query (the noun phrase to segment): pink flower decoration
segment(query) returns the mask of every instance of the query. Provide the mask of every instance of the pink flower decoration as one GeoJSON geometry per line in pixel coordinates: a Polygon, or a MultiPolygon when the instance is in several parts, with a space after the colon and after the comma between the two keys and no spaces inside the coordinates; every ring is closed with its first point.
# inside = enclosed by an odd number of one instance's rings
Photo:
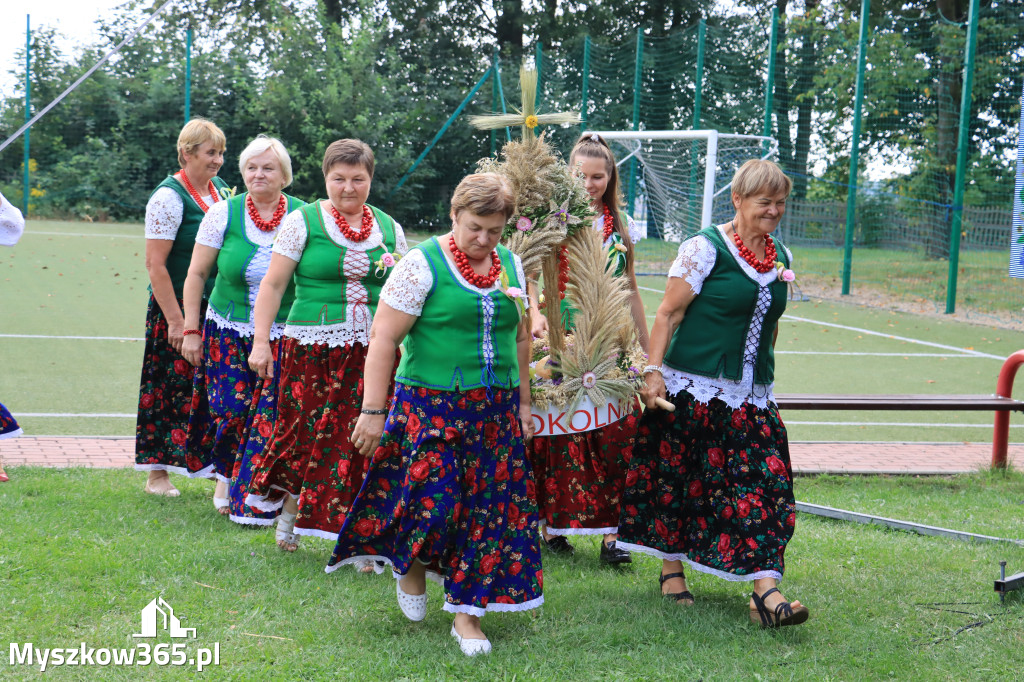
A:
{"type": "Polygon", "coordinates": [[[526,232],[532,229],[533,225],[532,221],[526,216],[521,216],[516,223],[516,227],[518,230],[526,232]]]}
{"type": "Polygon", "coordinates": [[[520,298],[523,296],[523,292],[521,288],[517,287],[508,287],[505,292],[508,297],[513,298],[520,298]]]}
{"type": "Polygon", "coordinates": [[[587,371],[581,378],[583,387],[588,389],[596,387],[597,382],[597,378],[594,372],[587,371]]]}
{"type": "Polygon", "coordinates": [[[795,273],[790,269],[784,269],[781,274],[781,279],[785,282],[791,282],[795,280],[795,273]]]}
{"type": "Polygon", "coordinates": [[[389,253],[385,253],[381,258],[381,262],[384,267],[393,267],[395,264],[395,260],[393,256],[389,253]]]}

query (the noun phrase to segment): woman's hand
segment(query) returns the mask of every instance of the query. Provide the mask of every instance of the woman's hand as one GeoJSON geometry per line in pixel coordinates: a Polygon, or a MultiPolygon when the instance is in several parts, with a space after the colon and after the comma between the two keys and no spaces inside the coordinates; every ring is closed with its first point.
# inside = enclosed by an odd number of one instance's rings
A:
{"type": "Polygon", "coordinates": [[[370,415],[361,413],[349,439],[356,447],[362,456],[369,457],[375,450],[379,444],[383,433],[387,415],[370,415]]]}
{"type": "Polygon", "coordinates": [[[181,353],[188,362],[195,367],[199,367],[202,361],[203,355],[203,337],[199,334],[191,334],[183,338],[181,349],[181,353]]]}
{"type": "Polygon", "coordinates": [[[268,342],[254,341],[252,350],[249,355],[248,362],[250,369],[257,372],[261,379],[272,379],[274,376],[274,363],[273,356],[268,342]]]}
{"type": "Polygon", "coordinates": [[[534,421],[533,423],[531,404],[521,404],[520,405],[520,418],[522,426],[522,432],[524,444],[528,446],[531,442],[534,434],[534,421]]]}
{"type": "Polygon", "coordinates": [[[538,338],[546,336],[548,332],[548,322],[546,316],[538,311],[536,308],[531,308],[530,314],[531,322],[531,334],[533,338],[538,338]]]}
{"type": "Polygon", "coordinates": [[[168,321],[168,342],[176,352],[180,353],[182,352],[184,325],[184,320],[180,321],[168,321]]]}
{"type": "Polygon", "coordinates": [[[641,396],[647,408],[654,408],[658,407],[655,403],[656,398],[666,399],[667,390],[661,372],[652,371],[646,375],[646,381],[645,385],[641,390],[641,396]]]}

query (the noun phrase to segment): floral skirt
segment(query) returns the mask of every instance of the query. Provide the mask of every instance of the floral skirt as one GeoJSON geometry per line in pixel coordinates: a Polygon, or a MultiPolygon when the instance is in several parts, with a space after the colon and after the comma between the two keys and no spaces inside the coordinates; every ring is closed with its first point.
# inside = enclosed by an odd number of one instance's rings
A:
{"type": "MultiPolygon", "coordinates": [[[[253,455],[261,453],[268,437],[261,436],[259,429],[269,432],[276,416],[277,369],[272,380],[265,382],[247,365],[252,346],[252,337],[247,337],[232,329],[223,329],[211,320],[207,320],[204,332],[204,363],[195,373],[187,437],[186,462],[190,477],[212,476],[229,483],[229,516],[233,521],[249,525],[268,525],[277,517],[277,510],[265,511],[256,510],[244,504],[252,474],[253,455]]],[[[276,359],[277,341],[270,343],[276,359]]]]}
{"type": "Polygon", "coordinates": [[[634,399],[634,409],[621,419],[602,428],[582,433],[537,437],[533,440],[529,455],[536,479],[538,492],[538,507],[548,533],[555,535],[611,534],[616,532],[620,513],[620,501],[626,473],[633,451],[637,425],[642,413],[639,400],[634,399]]]}
{"type": "Polygon", "coordinates": [[[795,503],[786,429],[774,404],[765,409],[746,403],[734,410],[717,398],[704,405],[684,391],[672,397],[676,411],[647,410],[641,420],[623,495],[618,547],[648,553],[667,560],[683,560],[697,570],[735,581],[783,577],[785,549],[794,532],[795,503]]]}
{"type": "MultiPolygon", "coordinates": [[[[187,474],[185,450],[195,368],[172,347],[167,339],[168,327],[166,318],[151,294],[147,308],[146,333],[136,431],[136,470],[162,470],[187,474]]],[[[205,300],[201,312],[205,315],[205,300]]]]}
{"type": "Polygon", "coordinates": [[[399,385],[380,444],[374,454],[371,468],[340,534],[326,571],[330,572],[345,564],[368,558],[388,561],[398,576],[407,573],[413,559],[428,565],[428,577],[443,582],[446,594],[444,610],[481,616],[490,611],[523,611],[541,606],[543,577],[539,548],[534,479],[524,449],[519,413],[518,390],[494,390],[489,398],[485,388],[456,393],[399,385]]]}
{"type": "Polygon", "coordinates": [[[12,438],[22,434],[22,430],[15,419],[3,404],[0,402],[0,440],[8,438],[12,438]]]}
{"type": "Polygon", "coordinates": [[[306,345],[286,336],[280,343],[280,378],[278,388],[278,413],[270,439],[262,453],[254,457],[254,469],[246,503],[259,510],[268,511],[281,508],[285,493],[298,498],[298,510],[295,533],[335,540],[370,463],[349,440],[361,409],[363,390],[363,369],[367,348],[361,344],[334,348],[321,343],[306,345]]]}

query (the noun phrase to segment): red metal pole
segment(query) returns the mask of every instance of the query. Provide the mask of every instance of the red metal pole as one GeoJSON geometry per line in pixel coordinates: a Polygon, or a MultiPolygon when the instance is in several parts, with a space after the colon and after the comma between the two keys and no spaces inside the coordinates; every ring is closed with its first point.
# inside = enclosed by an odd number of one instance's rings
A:
{"type": "MultiPolygon", "coordinates": [[[[995,415],[992,458],[991,464],[992,468],[1006,468],[1007,461],[1009,418],[1009,411],[997,411],[995,415]]],[[[1001,397],[1012,398],[1012,390],[1014,379],[1018,369],[1024,362],[1024,349],[1010,355],[1001,368],[997,383],[996,394],[1001,397]]]]}

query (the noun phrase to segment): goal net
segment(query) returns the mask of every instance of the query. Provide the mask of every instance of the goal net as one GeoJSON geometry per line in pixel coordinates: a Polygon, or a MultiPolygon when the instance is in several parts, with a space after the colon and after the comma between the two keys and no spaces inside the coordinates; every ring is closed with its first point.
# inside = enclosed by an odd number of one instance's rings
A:
{"type": "Polygon", "coordinates": [[[734,214],[730,196],[731,179],[736,170],[747,160],[772,158],[777,150],[777,141],[770,137],[725,133],[713,130],[691,130],[687,131],[594,131],[607,141],[618,159],[620,181],[632,216],[646,226],[647,237],[679,242],[708,225],[728,221],[734,214]]]}

